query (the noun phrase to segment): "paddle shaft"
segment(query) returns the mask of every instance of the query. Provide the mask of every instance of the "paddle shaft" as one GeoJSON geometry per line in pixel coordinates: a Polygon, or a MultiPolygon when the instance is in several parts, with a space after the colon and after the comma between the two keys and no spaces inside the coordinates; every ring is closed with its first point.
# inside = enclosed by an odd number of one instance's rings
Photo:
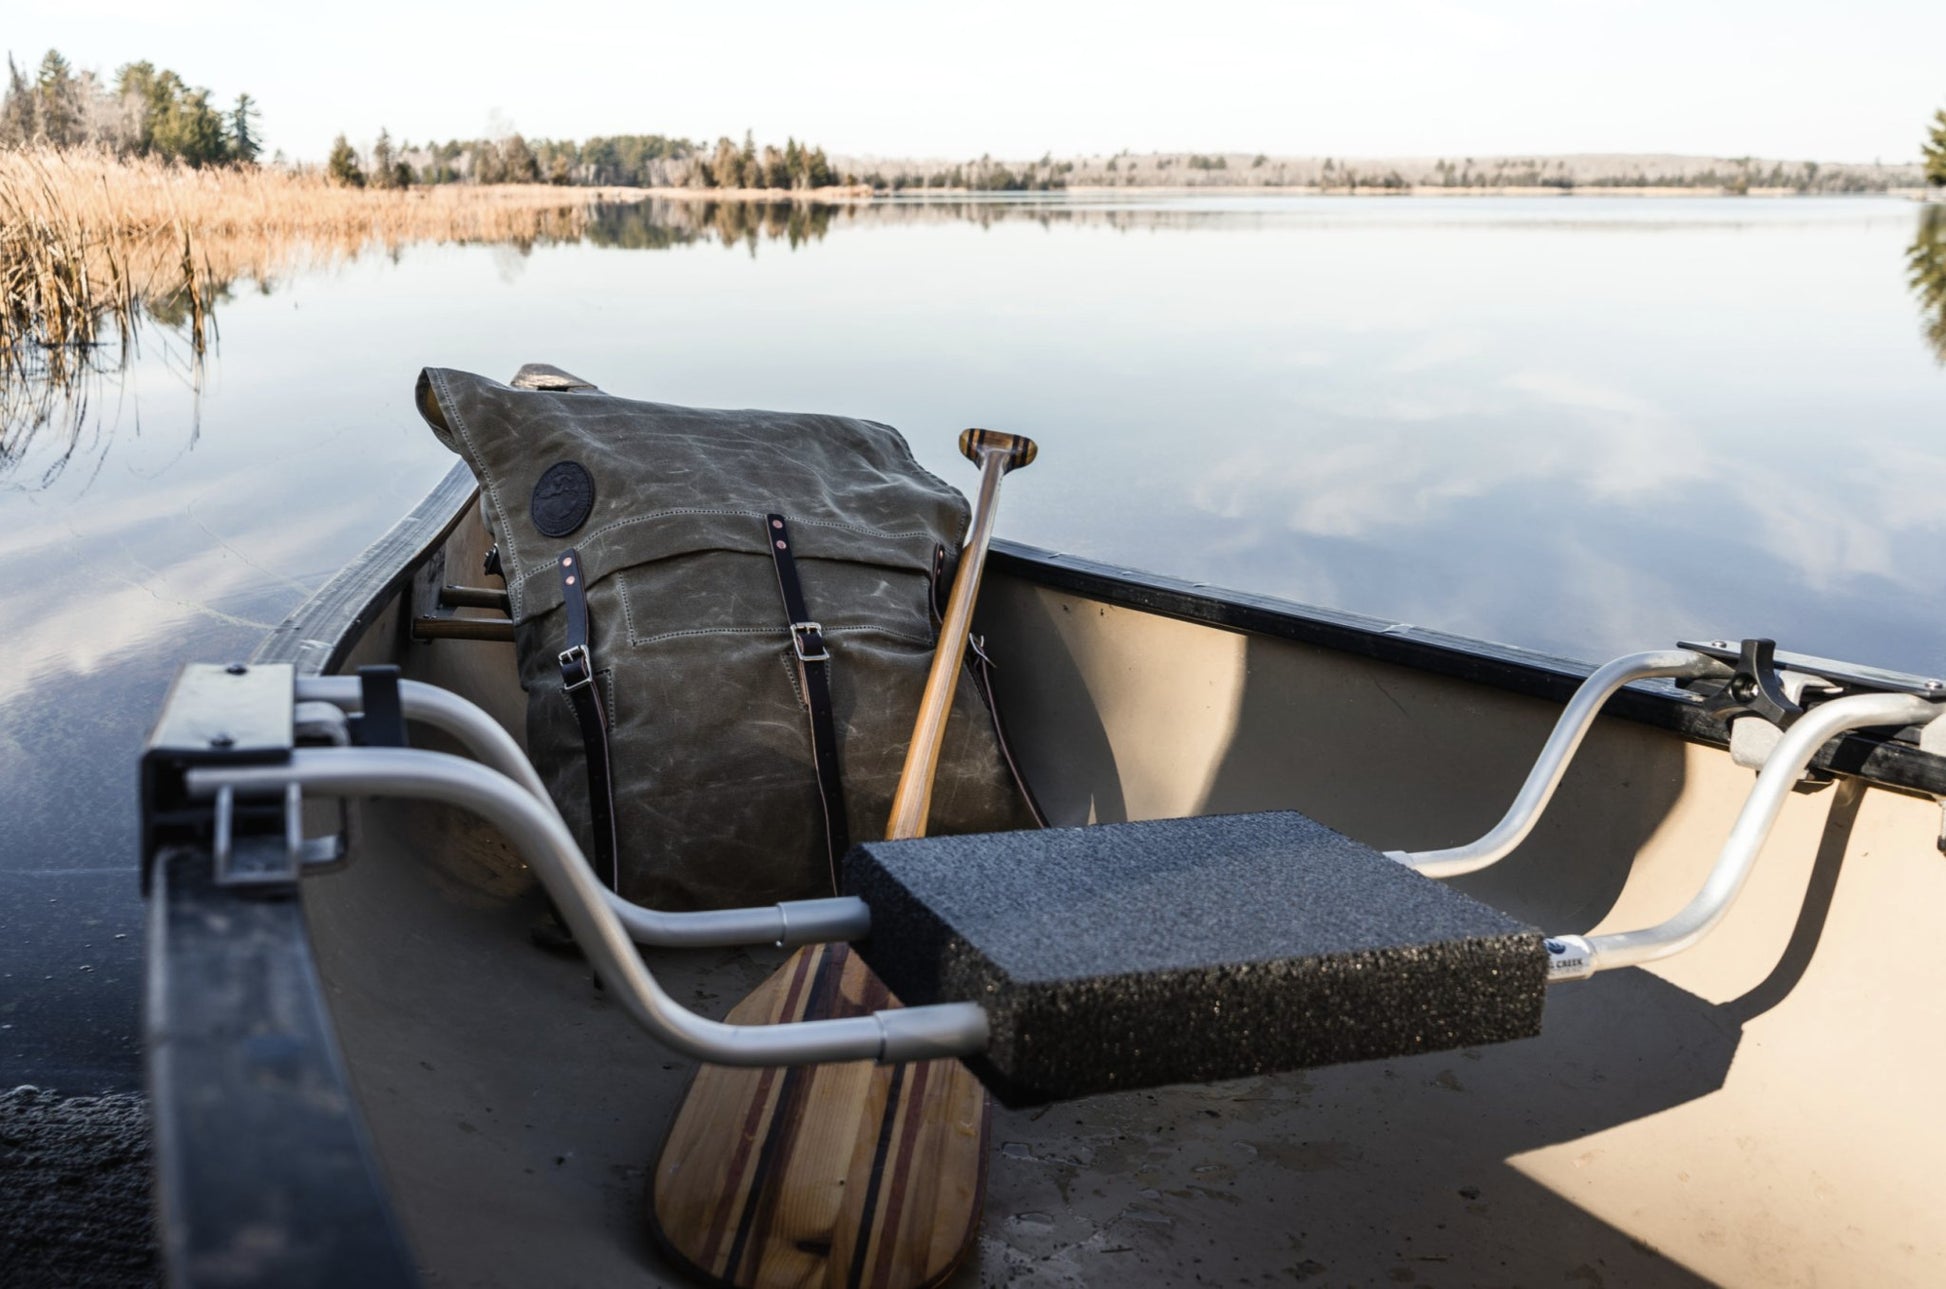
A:
{"type": "Polygon", "coordinates": [[[896,790],[886,836],[889,841],[924,837],[938,761],[966,648],[972,612],[994,525],[1000,482],[1012,463],[1007,449],[989,448],[980,450],[982,473],[968,543],[963,553],[943,620],[901,776],[896,790]]]}
{"type": "MultiPolygon", "coordinates": [[[[718,1284],[750,1289],[850,1282],[900,1289],[940,1283],[972,1247],[982,1203],[990,1122],[984,1090],[962,1063],[944,1059],[866,1069],[858,1064],[815,1065],[782,1072],[705,1065],[698,1069],[658,1163],[651,1208],[657,1227],[679,1258],[718,1284]]],[[[1000,477],[1032,461],[1037,447],[1025,438],[972,428],[961,435],[960,450],[982,468],[981,486],[895,798],[887,837],[906,840],[924,835],[934,777],[994,521],[1000,477]]],[[[802,948],[735,1012],[760,1009],[771,1020],[810,1019],[899,1005],[842,944],[802,948]],[[850,1002],[827,991],[847,977],[860,996],[850,1002]]]]}

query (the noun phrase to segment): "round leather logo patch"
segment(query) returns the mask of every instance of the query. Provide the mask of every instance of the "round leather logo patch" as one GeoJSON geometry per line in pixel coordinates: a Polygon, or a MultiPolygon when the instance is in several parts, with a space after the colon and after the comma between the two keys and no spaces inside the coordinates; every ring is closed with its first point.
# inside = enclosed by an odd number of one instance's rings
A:
{"type": "Polygon", "coordinates": [[[591,512],[595,497],[594,482],[589,472],[577,462],[563,461],[550,466],[540,477],[533,490],[530,505],[530,516],[535,528],[548,537],[565,537],[581,527],[591,512]]]}

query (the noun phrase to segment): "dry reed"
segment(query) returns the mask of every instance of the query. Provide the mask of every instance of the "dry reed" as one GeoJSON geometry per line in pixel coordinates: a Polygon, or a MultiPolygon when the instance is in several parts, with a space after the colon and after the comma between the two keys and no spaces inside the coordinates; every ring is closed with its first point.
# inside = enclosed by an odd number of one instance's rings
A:
{"type": "Polygon", "coordinates": [[[196,368],[215,333],[211,306],[239,279],[267,285],[283,274],[352,256],[372,245],[394,250],[410,242],[536,242],[580,237],[593,202],[633,199],[632,192],[533,185],[374,191],[334,186],[319,176],[264,168],[194,170],[153,161],[121,159],[97,151],[0,150],[0,478],[22,457],[29,441],[51,426],[64,425],[69,453],[87,415],[87,389],[124,365],[144,319],[180,336],[196,368]]]}
{"type": "Polygon", "coordinates": [[[152,161],[119,159],[96,152],[0,151],[0,349],[18,357],[24,345],[66,350],[103,343],[111,327],[125,344],[138,311],[147,307],[183,320],[193,344],[204,340],[209,301],[221,286],[243,277],[265,282],[299,266],[349,256],[373,244],[393,248],[412,242],[526,242],[579,236],[590,203],[619,196],[599,190],[539,186],[459,187],[382,191],[338,187],[315,175],[260,168],[193,170],[152,161]]]}

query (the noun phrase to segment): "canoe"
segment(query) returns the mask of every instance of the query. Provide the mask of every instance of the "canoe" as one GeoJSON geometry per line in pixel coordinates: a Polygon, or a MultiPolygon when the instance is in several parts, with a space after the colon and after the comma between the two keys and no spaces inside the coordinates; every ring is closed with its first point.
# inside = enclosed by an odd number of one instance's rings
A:
{"type": "MultiPolygon", "coordinates": [[[[956,1283],[1021,1283],[1822,1284],[1946,1283],[1946,1246],[1932,1174],[1946,1151],[1946,1117],[1932,1112],[1946,1032],[1923,910],[1946,907],[1940,725],[1852,731],[1819,746],[1719,923],[1682,953],[1549,987],[1539,1038],[996,1112],[982,1236],[956,1283]]],[[[450,804],[374,798],[347,811],[346,847],[309,846],[300,878],[233,841],[218,865],[150,778],[144,828],[151,907],[149,1048],[164,1250],[176,1283],[683,1284],[647,1234],[648,1174],[693,1064],[649,1038],[579,959],[540,952],[527,935],[543,904],[532,870],[495,828],[450,804]]],[[[1487,835],[1516,796],[1589,664],[1159,576],[1001,541],[994,548],[975,626],[1002,668],[999,701],[1018,759],[1057,826],[1292,809],[1383,851],[1420,852],[1487,835]]],[[[1730,748],[1718,680],[1631,682],[1600,709],[1544,813],[1503,861],[1447,880],[1473,898],[1562,938],[1658,926],[1703,890],[1753,787],[1749,748],[1730,748]]],[[[475,703],[518,740],[525,711],[471,476],[463,466],[262,643],[252,673],[328,677],[383,663],[475,703]]],[[[674,1000],[718,1017],[770,973],[781,949],[646,949],[642,959],[674,1000]]],[[[1825,665],[1858,688],[1925,696],[1928,679],[1825,665]]],[[[193,736],[249,746],[249,715],[209,714],[193,736]]],[[[336,803],[305,803],[311,833],[339,827],[336,803]]],[[[456,750],[446,734],[414,724],[413,746],[456,750]]],[[[186,679],[162,724],[182,735],[186,679]]]]}

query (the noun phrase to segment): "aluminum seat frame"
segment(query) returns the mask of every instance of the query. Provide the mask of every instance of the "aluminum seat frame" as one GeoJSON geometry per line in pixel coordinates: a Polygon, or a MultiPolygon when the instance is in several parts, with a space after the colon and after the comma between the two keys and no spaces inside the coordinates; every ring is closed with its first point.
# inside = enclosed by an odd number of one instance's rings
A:
{"type": "MultiPolygon", "coordinates": [[[[284,764],[190,768],[183,778],[192,798],[220,800],[308,792],[323,796],[430,799],[469,809],[497,827],[538,875],[596,972],[637,1023],[660,1042],[694,1059],[725,1065],[765,1066],[869,1059],[886,1063],[972,1055],[986,1048],[987,1016],[975,1003],[947,1003],[877,1012],[868,1016],[770,1025],[732,1025],[697,1016],[664,992],[633,946],[700,947],[771,943],[783,946],[856,939],[870,932],[870,909],[854,897],[785,902],[765,907],[674,914],[643,908],[600,886],[527,758],[509,734],[478,706],[437,686],[406,680],[398,684],[403,715],[450,735],[477,759],[416,749],[338,746],[296,749],[284,764]]],[[[1899,693],[1861,693],[1819,703],[1788,728],[1771,752],[1700,891],[1678,914],[1650,928],[1592,936],[1548,936],[1550,984],[1664,958],[1693,947],[1721,922],[1739,895],[1788,795],[1823,744],[1848,730],[1926,725],[1946,710],[1946,699],[1899,693]]],[[[1605,701],[1630,681],[1648,678],[1713,679],[1732,674],[1723,662],[1690,649],[1628,654],[1594,671],[1569,701],[1507,813],[1486,835],[1464,846],[1423,852],[1386,851],[1388,857],[1435,879],[1477,871],[1505,857],[1529,835],[1605,701]]],[[[362,710],[362,688],[356,676],[296,679],[293,704],[308,729],[332,724],[324,705],[346,715],[362,710]]]]}

